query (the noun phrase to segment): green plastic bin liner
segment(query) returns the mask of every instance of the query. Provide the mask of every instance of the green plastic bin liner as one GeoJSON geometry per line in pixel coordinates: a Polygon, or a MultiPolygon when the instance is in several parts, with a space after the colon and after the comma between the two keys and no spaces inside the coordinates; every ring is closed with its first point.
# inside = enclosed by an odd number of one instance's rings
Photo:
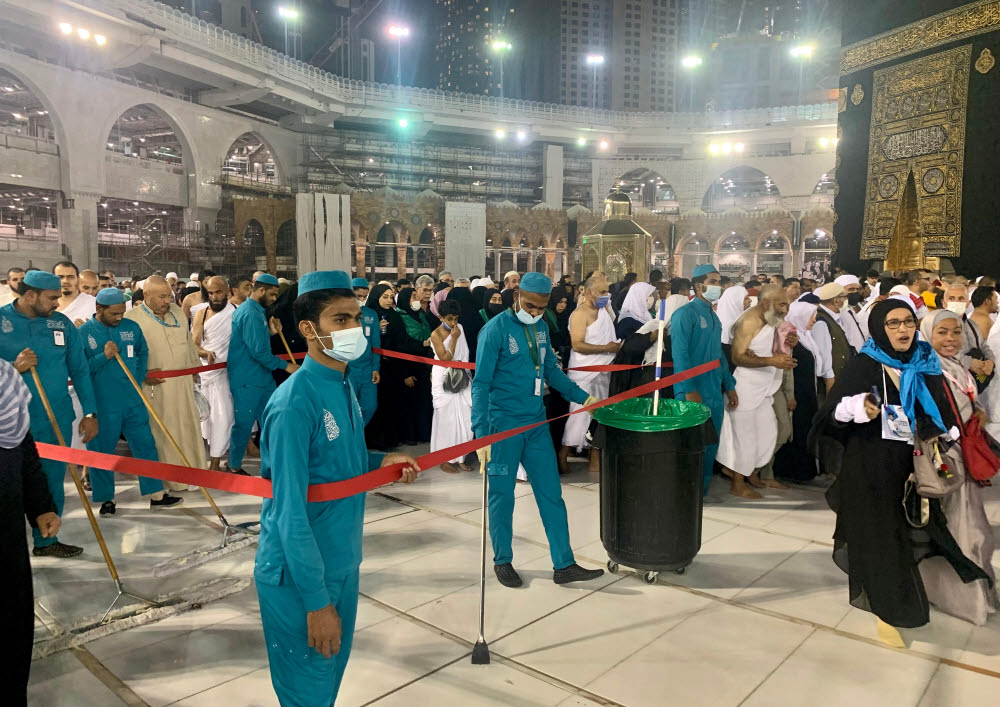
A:
{"type": "Polygon", "coordinates": [[[660,398],[657,414],[653,415],[653,398],[640,397],[626,400],[595,410],[592,415],[597,422],[607,426],[625,430],[641,432],[658,432],[684,429],[701,425],[711,418],[711,409],[704,404],[667,398],[660,398]]]}

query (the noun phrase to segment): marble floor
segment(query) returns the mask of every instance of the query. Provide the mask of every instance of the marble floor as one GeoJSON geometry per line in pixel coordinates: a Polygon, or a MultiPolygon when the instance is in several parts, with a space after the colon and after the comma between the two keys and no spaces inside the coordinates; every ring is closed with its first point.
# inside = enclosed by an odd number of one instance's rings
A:
{"type": "MultiPolygon", "coordinates": [[[[873,616],[849,607],[845,577],[830,560],[833,519],[818,488],[769,492],[763,501],[728,500],[705,509],[702,550],[684,575],[664,574],[651,586],[627,568],[586,585],[554,586],[544,532],[527,483],[516,486],[514,561],[527,585],[513,591],[488,578],[486,635],[494,658],[490,666],[471,666],[470,653],[478,632],[479,474],[447,475],[433,468],[411,486],[394,485],[368,495],[358,631],[338,706],[369,705],[641,705],[919,707],[997,705],[1000,693],[1000,616],[981,628],[934,611],[929,626],[907,633],[908,649],[892,649],[876,641],[873,616]]],[[[33,662],[29,703],[41,706],[177,705],[186,707],[278,705],[271,687],[255,591],[252,587],[200,608],[108,636],[33,662]]],[[[245,549],[161,581],[150,576],[152,564],[219,539],[217,521],[200,493],[186,493],[183,508],[150,513],[132,481],[119,476],[119,515],[100,521],[126,587],[147,594],[175,592],[216,577],[251,578],[254,549],[245,549]]],[[[36,637],[104,610],[115,594],[74,490],[69,488],[62,540],[86,545],[86,553],[75,561],[35,560],[36,637]]],[[[580,464],[563,485],[574,549],[581,564],[598,568],[608,561],[599,537],[599,488],[580,464]]],[[[232,523],[250,520],[259,514],[259,501],[220,492],[215,496],[232,523]]],[[[1000,488],[987,489],[988,511],[1000,541],[1000,488]]]]}

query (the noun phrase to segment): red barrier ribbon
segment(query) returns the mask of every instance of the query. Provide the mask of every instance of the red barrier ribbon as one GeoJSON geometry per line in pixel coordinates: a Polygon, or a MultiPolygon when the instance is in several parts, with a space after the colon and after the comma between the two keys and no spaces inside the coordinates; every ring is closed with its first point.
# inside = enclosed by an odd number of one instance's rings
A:
{"type": "MultiPolygon", "coordinates": [[[[115,471],[122,473],[153,478],[265,498],[272,498],[272,488],[270,480],[215,471],[81,450],[43,443],[36,443],[40,457],[44,459],[115,471]]],[[[477,450],[570,415],[585,413],[618,402],[650,393],[717,368],[719,364],[718,359],[637,387],[562,416],[497,433],[418,457],[416,460],[421,469],[429,469],[451,459],[465,456],[477,450]]],[[[395,464],[370,471],[351,479],[309,486],[307,501],[320,502],[335,500],[366,492],[399,480],[402,474],[403,464],[395,464]]]]}

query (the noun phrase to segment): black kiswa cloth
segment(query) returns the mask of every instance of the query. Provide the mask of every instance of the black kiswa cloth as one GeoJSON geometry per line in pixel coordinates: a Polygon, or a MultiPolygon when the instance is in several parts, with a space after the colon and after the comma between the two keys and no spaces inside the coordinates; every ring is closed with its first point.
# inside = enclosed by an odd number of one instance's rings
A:
{"type": "MultiPolygon", "coordinates": [[[[938,555],[945,557],[964,583],[989,577],[962,553],[949,530],[938,499],[930,499],[930,522],[920,530],[908,525],[902,506],[905,482],[913,470],[913,448],[907,443],[882,439],[880,417],[863,424],[838,422],[833,416],[837,405],[843,398],[870,391],[876,385],[887,404],[900,405],[900,394],[889,377],[885,377],[887,389],[883,391],[882,365],[864,354],[850,360],[816,416],[809,438],[809,447],[820,460],[822,468],[838,472],[836,481],[825,494],[829,505],[837,515],[833,560],[849,577],[850,604],[873,613],[892,626],[907,628],[922,626],[929,621],[929,605],[917,564],[927,557],[938,555]]],[[[943,376],[926,376],[926,381],[947,427],[956,423],[945,396],[943,376]]],[[[934,433],[935,427],[918,407],[917,433],[934,433]]]]}

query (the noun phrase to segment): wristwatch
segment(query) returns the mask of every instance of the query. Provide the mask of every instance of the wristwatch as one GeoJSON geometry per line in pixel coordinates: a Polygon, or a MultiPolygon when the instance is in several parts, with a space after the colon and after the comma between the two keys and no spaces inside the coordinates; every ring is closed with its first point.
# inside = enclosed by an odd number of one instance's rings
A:
{"type": "Polygon", "coordinates": [[[95,413],[89,413],[87,414],[82,417],[87,418],[88,418],[96,420],[97,418],[97,414],[95,413]]]}

